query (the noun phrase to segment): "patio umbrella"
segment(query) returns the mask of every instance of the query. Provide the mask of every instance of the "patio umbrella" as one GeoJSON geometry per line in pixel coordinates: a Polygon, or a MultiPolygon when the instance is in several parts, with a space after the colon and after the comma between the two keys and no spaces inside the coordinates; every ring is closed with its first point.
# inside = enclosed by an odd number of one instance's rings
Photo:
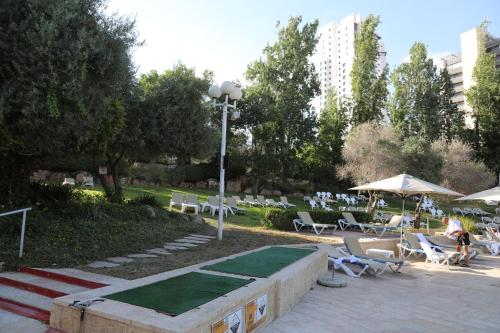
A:
{"type": "Polygon", "coordinates": [[[418,194],[436,194],[454,196],[463,196],[462,194],[417,178],[407,174],[401,174],[396,176],[382,180],[374,182],[351,188],[348,190],[382,191],[396,193],[402,197],[402,214],[403,220],[401,221],[400,234],[400,247],[402,245],[405,199],[406,197],[418,194]]]}
{"type": "Polygon", "coordinates": [[[493,188],[466,196],[457,199],[455,200],[461,201],[472,200],[476,200],[493,201],[500,202],[500,186],[498,186],[493,188]]]}

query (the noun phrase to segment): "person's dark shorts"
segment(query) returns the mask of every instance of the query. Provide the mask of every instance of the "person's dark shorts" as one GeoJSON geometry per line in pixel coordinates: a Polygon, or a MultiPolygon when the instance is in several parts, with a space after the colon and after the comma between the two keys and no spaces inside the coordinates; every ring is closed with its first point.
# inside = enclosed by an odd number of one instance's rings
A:
{"type": "Polygon", "coordinates": [[[465,232],[465,233],[457,237],[457,245],[470,245],[469,233],[467,232],[465,232]]]}

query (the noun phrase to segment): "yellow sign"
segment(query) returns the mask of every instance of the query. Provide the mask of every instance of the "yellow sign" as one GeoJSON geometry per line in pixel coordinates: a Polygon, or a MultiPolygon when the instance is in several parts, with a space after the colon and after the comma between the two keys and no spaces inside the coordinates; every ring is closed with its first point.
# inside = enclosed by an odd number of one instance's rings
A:
{"type": "Polygon", "coordinates": [[[266,321],[267,315],[267,293],[258,298],[246,304],[246,332],[250,332],[266,321]]]}
{"type": "Polygon", "coordinates": [[[244,311],[240,308],[235,311],[216,323],[212,324],[211,333],[243,333],[243,324],[242,320],[243,320],[242,312],[244,311]]]}

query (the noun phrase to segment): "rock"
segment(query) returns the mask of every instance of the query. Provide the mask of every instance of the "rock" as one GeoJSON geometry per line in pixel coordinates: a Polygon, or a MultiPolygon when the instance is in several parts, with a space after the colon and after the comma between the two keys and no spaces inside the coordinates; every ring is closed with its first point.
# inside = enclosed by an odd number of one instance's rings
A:
{"type": "Polygon", "coordinates": [[[147,210],[149,215],[151,218],[155,218],[156,216],[156,214],[154,208],[150,206],[147,206],[147,210]]]}
{"type": "Polygon", "coordinates": [[[128,263],[133,262],[133,259],[125,257],[110,257],[112,258],[107,258],[106,260],[113,263],[119,263],[117,264],[128,263]]]}
{"type": "Polygon", "coordinates": [[[214,179],[215,178],[210,178],[207,180],[208,186],[208,188],[218,188],[219,184],[218,180],[214,179]]]}
{"type": "Polygon", "coordinates": [[[120,266],[120,264],[110,262],[102,261],[96,261],[88,265],[88,267],[95,268],[109,268],[113,267],[120,266]]]}
{"type": "Polygon", "coordinates": [[[248,194],[252,194],[253,192],[251,187],[247,188],[243,191],[243,193],[248,194]]]}
{"type": "Polygon", "coordinates": [[[175,242],[182,243],[199,244],[203,244],[207,242],[207,240],[198,240],[187,238],[181,238],[183,239],[179,239],[175,240],[175,242]]]}
{"type": "Polygon", "coordinates": [[[127,257],[132,258],[153,258],[157,257],[157,255],[151,254],[144,254],[140,253],[142,254],[133,254],[127,255],[127,257]]]}
{"type": "Polygon", "coordinates": [[[265,196],[268,195],[272,195],[272,191],[267,189],[262,189],[260,192],[260,194],[265,196]]]}
{"type": "Polygon", "coordinates": [[[154,248],[156,249],[152,249],[145,251],[148,253],[158,255],[171,255],[171,253],[162,248],[154,248]]]}
{"type": "Polygon", "coordinates": [[[226,190],[229,192],[241,192],[241,181],[237,180],[238,181],[227,181],[226,190]]]}
{"type": "Polygon", "coordinates": [[[207,223],[204,218],[200,215],[194,215],[190,216],[191,218],[191,222],[192,222],[200,224],[207,224],[207,223]]]}
{"type": "Polygon", "coordinates": [[[178,250],[183,250],[187,249],[186,247],[178,246],[164,245],[163,247],[164,249],[173,251],[178,250]]]}
{"type": "Polygon", "coordinates": [[[175,241],[175,243],[168,243],[168,245],[178,246],[189,247],[196,247],[200,244],[195,244],[184,242],[179,242],[175,241]]]}
{"type": "Polygon", "coordinates": [[[208,186],[207,182],[205,181],[199,181],[195,183],[194,186],[194,187],[199,188],[207,188],[208,186]]]}
{"type": "Polygon", "coordinates": [[[195,234],[190,234],[190,236],[192,236],[202,238],[214,239],[217,237],[207,235],[195,234]]]}
{"type": "Polygon", "coordinates": [[[282,194],[282,192],[278,190],[273,190],[272,193],[272,195],[277,196],[281,196],[282,194]]]}

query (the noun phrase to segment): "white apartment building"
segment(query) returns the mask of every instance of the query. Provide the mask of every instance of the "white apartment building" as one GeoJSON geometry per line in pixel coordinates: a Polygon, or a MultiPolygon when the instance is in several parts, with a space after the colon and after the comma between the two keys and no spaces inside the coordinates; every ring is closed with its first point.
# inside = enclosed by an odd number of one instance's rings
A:
{"type": "MultiPolygon", "coordinates": [[[[437,63],[441,70],[446,67],[449,73],[453,86],[454,94],[451,101],[456,104],[460,112],[465,112],[465,119],[466,125],[471,129],[474,125],[472,114],[472,108],[467,102],[465,95],[465,91],[469,89],[474,85],[474,81],[472,77],[473,70],[478,56],[480,36],[480,29],[477,27],[464,32],[460,36],[461,48],[460,52],[452,53],[441,58],[441,63],[437,63]]],[[[486,46],[487,52],[496,54],[496,68],[500,71],[500,39],[488,35],[486,46]]]]}
{"type": "MultiPolygon", "coordinates": [[[[319,29],[319,40],[314,54],[311,60],[314,64],[316,68],[321,86],[321,94],[313,100],[312,104],[317,113],[326,105],[326,93],[332,86],[340,97],[350,97],[352,93],[351,79],[350,75],[354,59],[354,38],[360,27],[362,20],[360,14],[352,14],[339,21],[341,23],[331,22],[323,26],[319,29]]],[[[386,53],[384,44],[380,41],[380,56],[376,68],[378,74],[386,67],[386,53]]]]}

